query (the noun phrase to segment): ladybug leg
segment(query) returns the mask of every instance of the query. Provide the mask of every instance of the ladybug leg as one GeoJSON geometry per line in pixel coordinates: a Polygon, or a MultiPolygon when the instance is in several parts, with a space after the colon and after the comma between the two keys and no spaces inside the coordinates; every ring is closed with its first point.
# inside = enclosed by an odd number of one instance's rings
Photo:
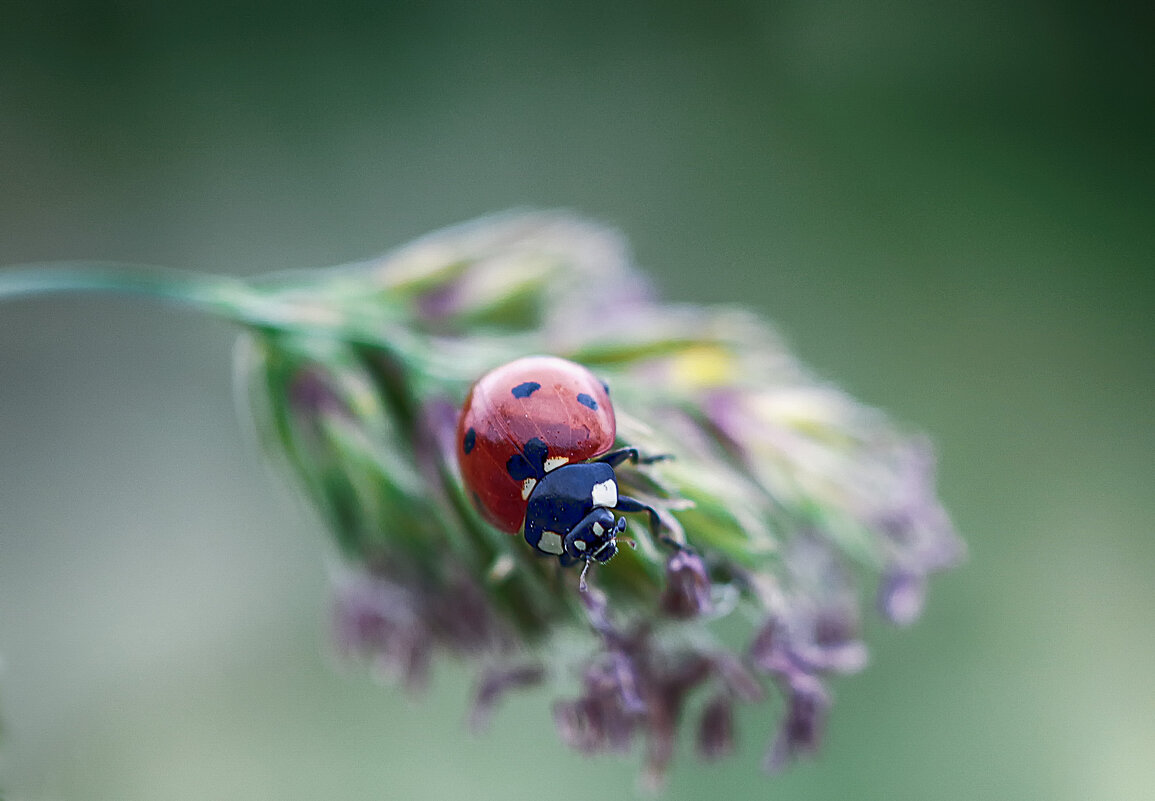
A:
{"type": "Polygon", "coordinates": [[[661,528],[661,523],[657,511],[653,508],[631,497],[622,495],[618,497],[618,502],[615,508],[619,511],[629,513],[647,512],[649,518],[649,522],[651,531],[656,537],[659,533],[661,528]]]}
{"type": "Polygon", "coordinates": [[[609,452],[597,458],[593,461],[602,462],[608,464],[612,467],[616,466],[627,460],[634,464],[648,464],[672,458],[670,454],[661,454],[653,456],[642,456],[637,448],[629,447],[609,452]]]}
{"type": "Polygon", "coordinates": [[[677,550],[683,550],[683,546],[663,533],[663,527],[658,513],[654,508],[628,496],[619,496],[616,510],[627,513],[633,513],[644,512],[648,514],[650,531],[653,537],[659,541],[677,550]]]}
{"type": "Polygon", "coordinates": [[[564,540],[564,552],[560,557],[563,563],[572,563],[579,560],[588,561],[593,560],[604,563],[617,553],[616,537],[625,527],[625,521],[621,519],[616,520],[612,512],[605,508],[599,507],[594,509],[567,533],[564,540]]]}

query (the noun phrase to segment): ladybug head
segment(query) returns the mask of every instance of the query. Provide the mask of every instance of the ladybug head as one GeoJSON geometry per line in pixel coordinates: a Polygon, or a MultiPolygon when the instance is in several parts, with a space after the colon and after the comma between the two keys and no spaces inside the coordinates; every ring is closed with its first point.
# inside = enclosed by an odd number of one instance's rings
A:
{"type": "Polygon", "coordinates": [[[626,529],[626,521],[624,517],[615,519],[612,513],[607,510],[601,510],[600,514],[604,515],[606,521],[594,523],[591,527],[572,532],[567,539],[567,551],[573,559],[588,562],[597,562],[603,564],[612,559],[618,552],[617,537],[626,529]]]}

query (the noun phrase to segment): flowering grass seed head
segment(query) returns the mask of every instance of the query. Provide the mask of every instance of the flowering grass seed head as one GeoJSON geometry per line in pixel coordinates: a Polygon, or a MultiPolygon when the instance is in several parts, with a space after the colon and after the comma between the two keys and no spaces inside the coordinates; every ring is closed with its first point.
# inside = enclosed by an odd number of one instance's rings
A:
{"type": "Polygon", "coordinates": [[[239,353],[264,444],[298,481],[331,529],[344,557],[336,594],[335,634],[339,647],[413,688],[424,684],[430,661],[443,654],[472,658],[481,666],[472,721],[479,728],[509,690],[548,682],[560,695],[552,710],[562,742],[586,754],[644,749],[646,782],[660,784],[683,728],[694,730],[700,756],[717,760],[735,750],[735,705],[779,697],[785,710],[764,763],[772,771],[818,749],[831,700],[826,677],[857,672],[868,660],[859,632],[862,582],[877,582],[878,607],[888,619],[906,625],[922,610],[927,575],[956,563],[963,549],[933,492],[933,460],[925,441],[903,435],[877,413],[808,374],[760,319],[743,310],[662,304],[632,264],[619,236],[565,213],[530,213],[488,219],[432,235],[374,262],[262,283],[269,300],[300,311],[299,327],[253,328],[239,353]],[[636,543],[590,571],[590,588],[580,591],[577,574],[485,522],[466,492],[455,460],[457,411],[476,377],[505,362],[539,352],[582,363],[608,384],[616,413],[618,444],[670,459],[615,467],[620,490],[656,511],[657,529],[632,519],[628,536],[636,543]],[[722,619],[749,627],[743,643],[718,635],[722,619]],[[696,722],[682,724],[692,697],[696,722]]]}

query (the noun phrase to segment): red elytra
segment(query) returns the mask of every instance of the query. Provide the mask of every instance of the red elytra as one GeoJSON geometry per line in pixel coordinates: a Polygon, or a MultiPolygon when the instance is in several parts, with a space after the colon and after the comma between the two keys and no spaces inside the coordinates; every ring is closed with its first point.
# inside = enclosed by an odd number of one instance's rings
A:
{"type": "Polygon", "coordinates": [[[462,409],[457,428],[457,455],[466,489],[485,518],[503,531],[517,534],[523,523],[528,501],[521,482],[508,473],[509,459],[522,451],[529,440],[538,438],[548,446],[547,466],[584,461],[611,450],[616,436],[615,417],[606,386],[582,365],[552,356],[529,356],[505,364],[482,376],[472,387],[462,409]]]}

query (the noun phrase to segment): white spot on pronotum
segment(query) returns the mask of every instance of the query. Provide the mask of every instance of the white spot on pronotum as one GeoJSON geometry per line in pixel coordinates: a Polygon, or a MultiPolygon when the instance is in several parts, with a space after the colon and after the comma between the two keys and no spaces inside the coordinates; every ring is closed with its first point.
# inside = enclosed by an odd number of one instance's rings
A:
{"type": "Polygon", "coordinates": [[[575,540],[573,543],[577,550],[582,551],[586,550],[587,546],[586,542],[582,540],[575,540]]]}
{"type": "Polygon", "coordinates": [[[539,550],[556,555],[562,554],[564,550],[561,535],[555,532],[549,531],[543,531],[538,546],[539,550]]]}
{"type": "Polygon", "coordinates": [[[595,535],[600,536],[604,533],[604,527],[601,523],[595,522],[592,527],[595,535]]]}
{"type": "Polygon", "coordinates": [[[593,506],[598,507],[612,508],[617,506],[618,496],[617,486],[615,480],[611,478],[592,487],[591,496],[593,506]]]}
{"type": "Polygon", "coordinates": [[[543,465],[545,472],[549,472],[569,462],[569,457],[561,456],[545,458],[543,465]]]}
{"type": "Polygon", "coordinates": [[[535,487],[537,482],[535,478],[528,478],[523,481],[521,496],[523,500],[527,500],[535,487]]]}

